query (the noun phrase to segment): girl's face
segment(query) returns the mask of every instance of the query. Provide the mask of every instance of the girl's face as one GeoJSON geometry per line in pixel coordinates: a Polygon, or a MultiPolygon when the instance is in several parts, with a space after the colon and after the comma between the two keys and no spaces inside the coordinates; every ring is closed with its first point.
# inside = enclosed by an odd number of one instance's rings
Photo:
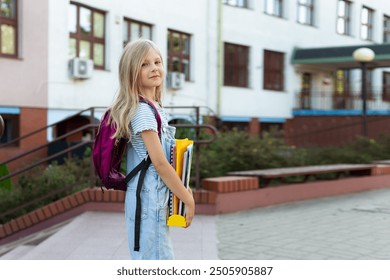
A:
{"type": "Polygon", "coordinates": [[[163,80],[164,72],[162,61],[157,51],[150,49],[144,58],[141,68],[141,86],[145,89],[151,89],[157,87],[161,85],[163,80]]]}

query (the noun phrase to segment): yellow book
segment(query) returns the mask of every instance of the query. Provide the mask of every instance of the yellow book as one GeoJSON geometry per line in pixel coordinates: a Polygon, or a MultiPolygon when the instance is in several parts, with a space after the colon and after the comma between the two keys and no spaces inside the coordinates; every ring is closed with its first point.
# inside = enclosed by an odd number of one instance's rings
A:
{"type": "MultiPolygon", "coordinates": [[[[187,139],[176,139],[176,172],[179,177],[182,178],[183,168],[183,160],[184,154],[187,150],[187,147],[192,144],[193,144],[193,141],[186,138],[187,139]]],[[[172,211],[172,215],[169,216],[167,222],[168,226],[176,226],[185,227],[186,225],[185,217],[184,217],[178,213],[179,211],[179,205],[180,201],[179,200],[176,196],[172,194],[170,197],[171,201],[170,200],[172,211]]],[[[182,183],[185,184],[185,182],[182,183]]]]}

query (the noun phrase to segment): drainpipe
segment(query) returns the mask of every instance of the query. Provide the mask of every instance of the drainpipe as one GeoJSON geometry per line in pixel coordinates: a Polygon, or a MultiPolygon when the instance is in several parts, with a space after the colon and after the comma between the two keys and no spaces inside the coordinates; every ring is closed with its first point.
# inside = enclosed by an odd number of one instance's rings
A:
{"type": "Polygon", "coordinates": [[[222,31],[222,14],[223,5],[221,0],[218,0],[218,22],[217,27],[218,25],[217,36],[217,107],[216,114],[217,112],[217,117],[219,117],[221,113],[221,101],[222,79],[222,70],[223,52],[222,31]]]}

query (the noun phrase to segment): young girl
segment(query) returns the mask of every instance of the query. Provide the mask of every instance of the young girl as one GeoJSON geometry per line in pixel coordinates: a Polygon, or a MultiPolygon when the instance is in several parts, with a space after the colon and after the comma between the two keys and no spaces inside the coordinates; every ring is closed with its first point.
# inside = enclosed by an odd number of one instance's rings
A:
{"type": "Polygon", "coordinates": [[[116,123],[117,127],[115,138],[123,137],[129,140],[127,151],[127,171],[131,170],[149,155],[152,163],[146,173],[141,193],[141,218],[139,244],[139,251],[134,251],[134,231],[135,223],[134,219],[136,204],[136,190],[139,174],[130,181],[127,187],[125,202],[125,213],[128,236],[129,246],[132,259],[173,259],[173,252],[169,234],[169,229],[166,223],[168,207],[169,189],[181,200],[185,203],[187,227],[191,224],[195,210],[195,204],[191,191],[186,189],[174,169],[167,160],[169,153],[166,145],[174,140],[175,128],[168,125],[166,115],[161,105],[161,99],[164,77],[164,70],[162,56],[156,45],[150,40],[140,39],[125,45],[119,64],[119,92],[113,104],[111,111],[112,121],[116,123]],[[150,105],[140,101],[142,98],[153,103],[157,109],[162,121],[162,130],[159,138],[158,127],[154,111],[150,105]]]}

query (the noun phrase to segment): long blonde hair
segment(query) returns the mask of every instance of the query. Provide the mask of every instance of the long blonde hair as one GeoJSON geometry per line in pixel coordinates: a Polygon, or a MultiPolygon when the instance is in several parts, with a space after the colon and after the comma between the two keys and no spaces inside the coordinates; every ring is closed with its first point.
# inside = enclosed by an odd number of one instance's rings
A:
{"type": "MultiPolygon", "coordinates": [[[[142,93],[141,77],[140,75],[141,67],[145,57],[150,49],[154,49],[159,55],[162,61],[162,55],[155,43],[146,39],[139,39],[127,44],[123,50],[120,60],[119,67],[119,88],[117,96],[111,107],[111,114],[110,119],[116,127],[116,132],[113,136],[113,138],[124,138],[130,140],[131,136],[130,126],[130,122],[136,111],[139,103],[139,97],[142,93]]],[[[163,83],[156,88],[155,100],[161,105],[161,99],[163,83]]]]}

